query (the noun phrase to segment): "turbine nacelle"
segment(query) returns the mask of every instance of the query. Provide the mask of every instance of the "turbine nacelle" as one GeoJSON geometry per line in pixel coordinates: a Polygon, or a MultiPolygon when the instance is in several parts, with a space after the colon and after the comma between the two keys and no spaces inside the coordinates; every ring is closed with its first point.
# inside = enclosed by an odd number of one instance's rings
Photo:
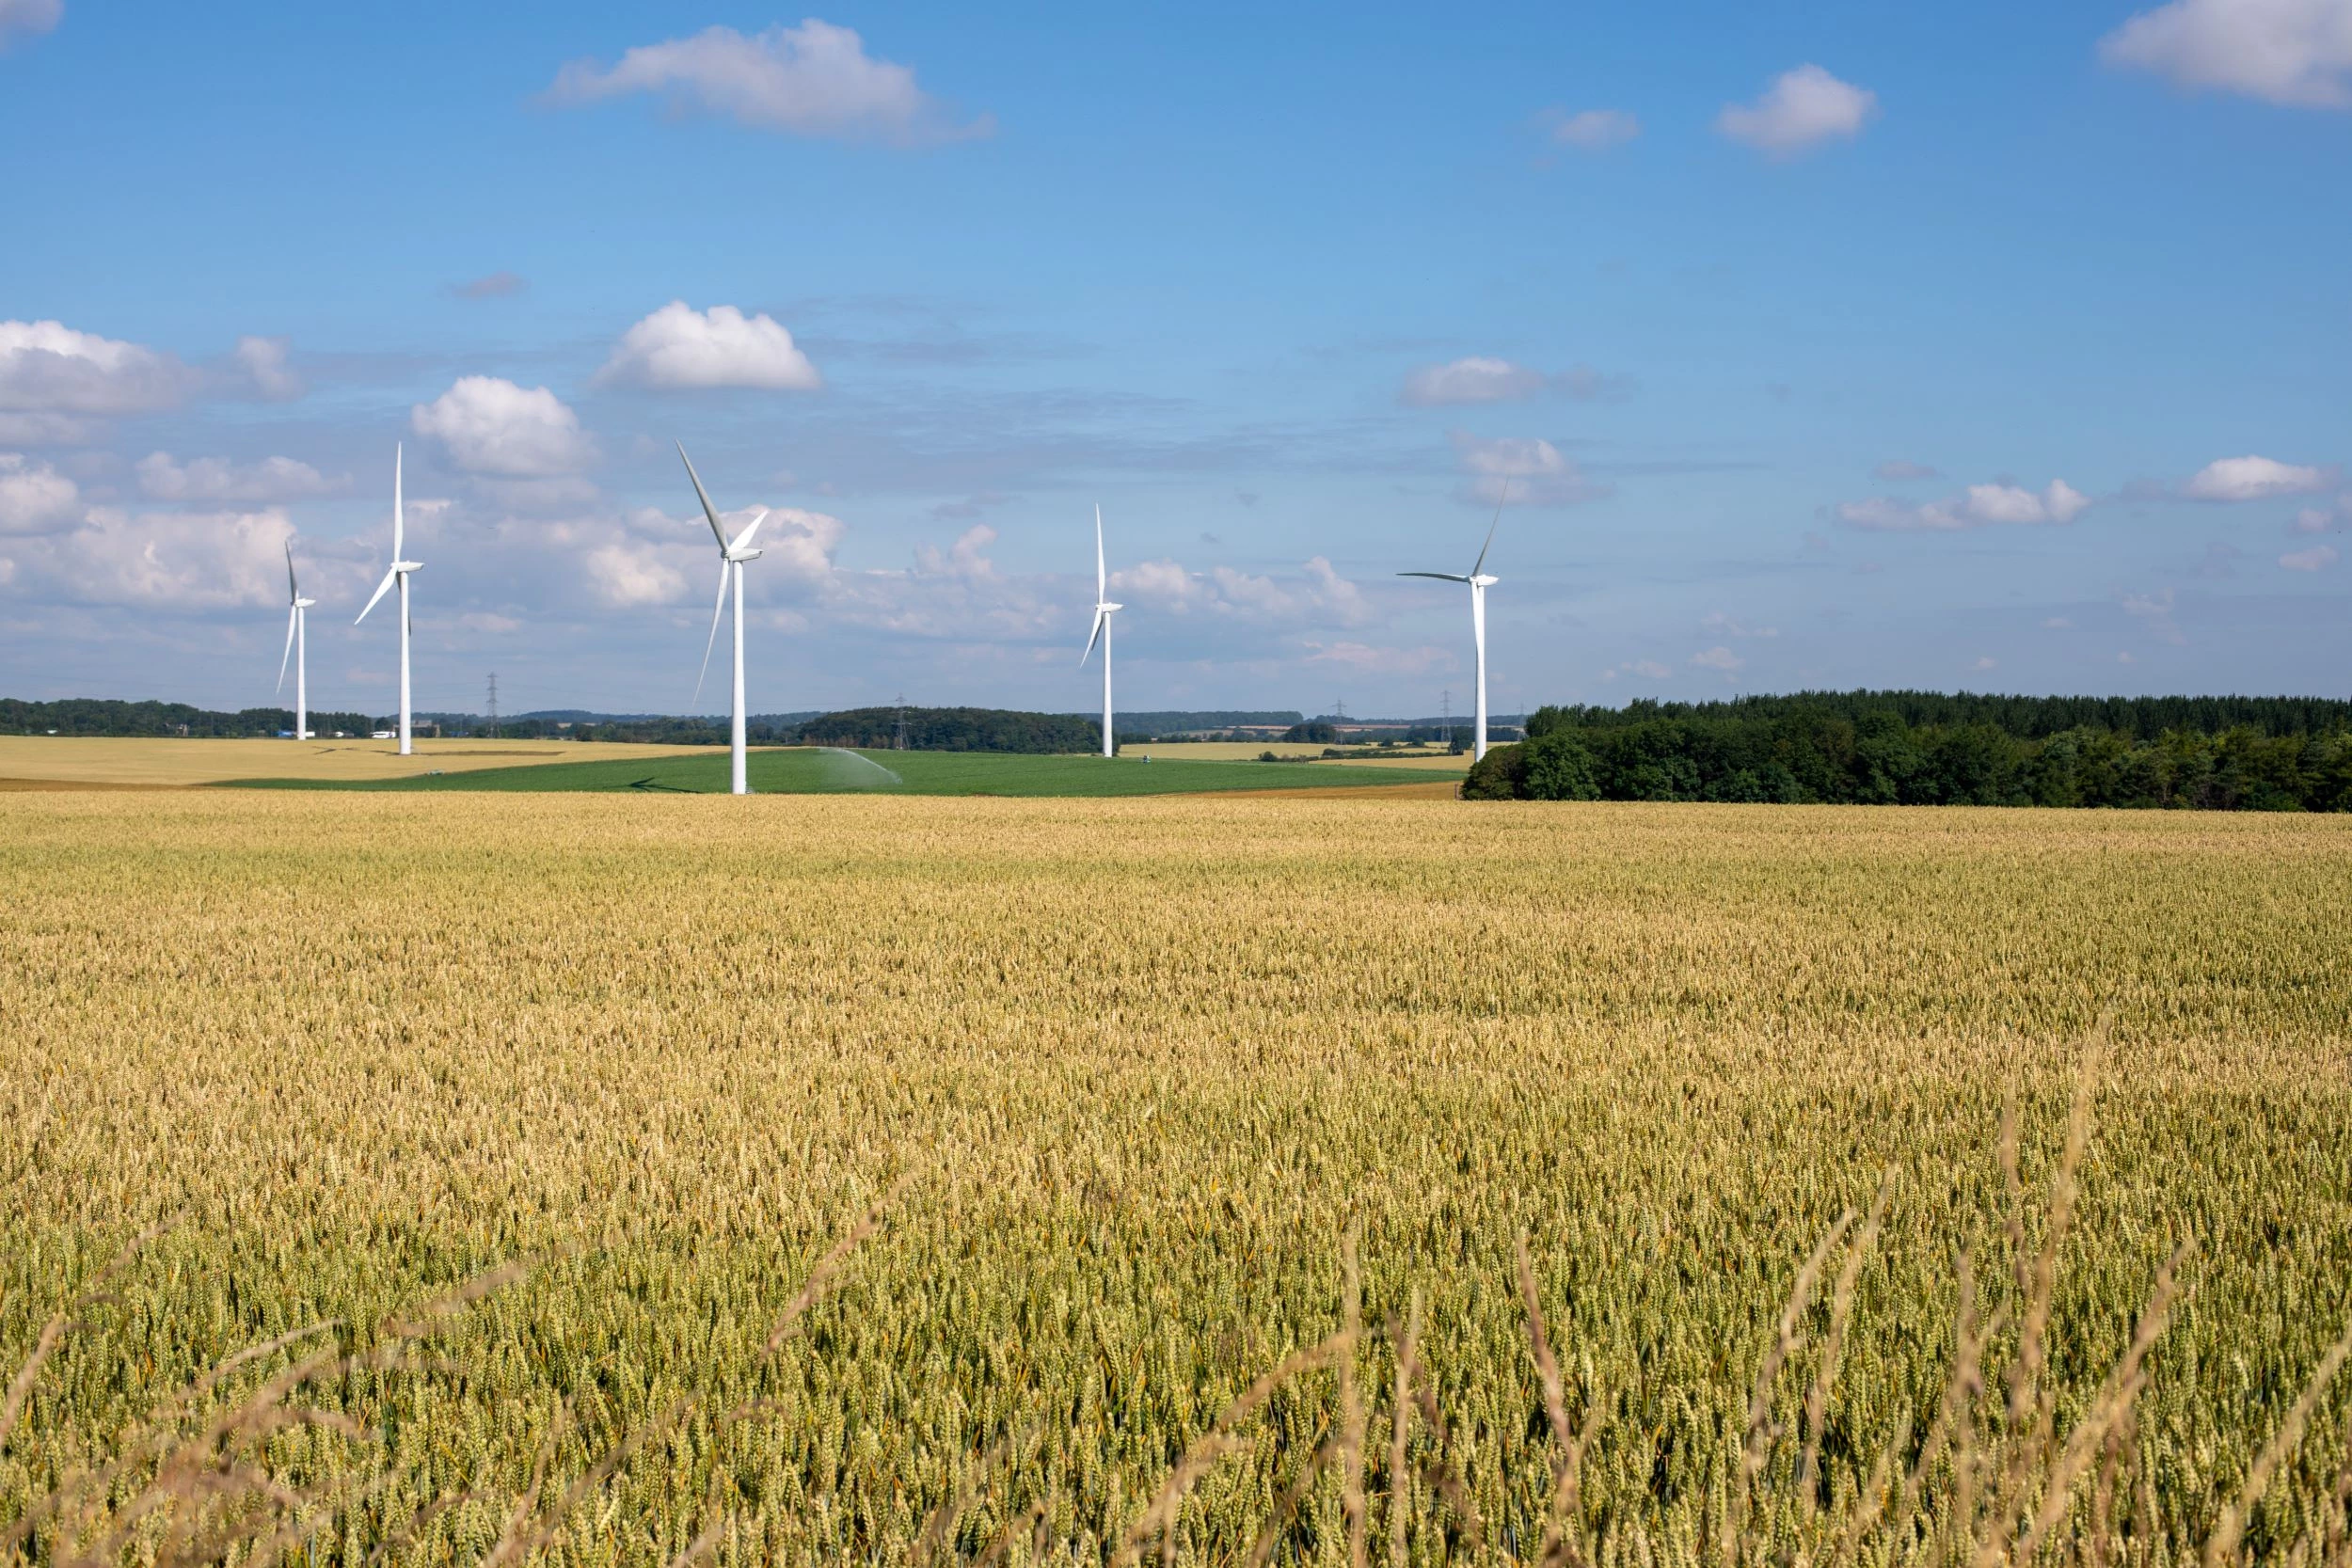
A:
{"type": "Polygon", "coordinates": [[[1500,578],[1491,575],[1472,575],[1468,580],[1471,586],[1478,588],[1491,586],[1499,582],[1500,578]]]}

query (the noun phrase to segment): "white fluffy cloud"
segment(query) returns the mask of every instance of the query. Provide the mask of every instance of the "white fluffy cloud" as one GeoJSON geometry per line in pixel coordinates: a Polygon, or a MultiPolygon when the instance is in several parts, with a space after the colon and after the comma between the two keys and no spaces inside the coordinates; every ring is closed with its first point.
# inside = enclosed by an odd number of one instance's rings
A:
{"type": "Polygon", "coordinates": [[[2282,554],[2279,559],[2280,565],[2287,569],[2305,572],[2315,572],[2334,563],[2338,558],[2338,552],[2333,546],[2322,544],[2303,550],[2282,554]]]}
{"type": "Polygon", "coordinates": [[[300,398],[308,388],[305,380],[288,367],[289,340],[283,338],[240,337],[231,355],[240,377],[255,396],[269,402],[285,402],[300,398]]]}
{"type": "Polygon", "coordinates": [[[1782,74],[1754,104],[1726,104],[1715,121],[1722,134],[1776,156],[1790,156],[1837,137],[1853,138],[1877,112],[1876,93],[1841,80],[1817,65],[1807,63],[1782,74]]]}
{"type": "Polygon", "coordinates": [[[79,491],[73,481],[45,463],[38,463],[17,452],[0,452],[0,536],[42,533],[70,523],[78,515],[79,491]]]}
{"type": "Polygon", "coordinates": [[[2215,460],[2184,483],[2183,493],[2192,499],[2214,501],[2242,501],[2312,493],[2324,489],[2333,483],[2331,471],[2315,467],[2291,465],[2263,456],[2251,455],[2215,460]]]}
{"type": "Polygon", "coordinates": [[[735,307],[720,305],[704,313],[675,300],[631,325],[598,375],[598,381],[626,383],[664,389],[728,388],[806,390],[821,386],[821,376],[786,327],[764,313],[747,317],[735,307]]]}
{"type": "Polygon", "coordinates": [[[19,39],[42,35],[54,30],[63,15],[62,0],[0,0],[0,51],[4,51],[19,39]]]}
{"type": "Polygon", "coordinates": [[[1628,112],[1612,109],[1589,109],[1573,112],[1552,107],[1536,117],[1537,127],[1552,146],[1590,152],[1604,150],[1638,137],[1641,129],[1638,118],[1628,112]]]}
{"type": "Polygon", "coordinates": [[[459,378],[438,400],[412,408],[411,424],[417,435],[439,441],[456,466],[471,473],[507,479],[541,479],[571,474],[595,463],[597,454],[574,412],[545,387],[527,389],[504,379],[484,376],[459,378]]]}
{"type": "Polygon", "coordinates": [[[1883,496],[1839,504],[1834,511],[1838,521],[1855,529],[1884,531],[1940,531],[1999,525],[2061,525],[2070,523],[2092,503],[2090,498],[2058,478],[2038,492],[2015,484],[1997,483],[1970,485],[1961,495],[1918,506],[1883,496]]]}
{"type": "Polygon", "coordinates": [[[283,511],[188,513],[162,512],[133,514],[114,507],[95,507],[73,530],[36,541],[40,553],[23,562],[47,579],[48,594],[87,603],[135,605],[176,612],[281,604],[285,582],[284,546],[294,531],[283,511]]]}
{"type": "Polygon", "coordinates": [[[1693,667],[1716,670],[1727,674],[1743,667],[1746,660],[1725,646],[1718,645],[1692,655],[1689,662],[1693,667]]]}
{"type": "Polygon", "coordinates": [[[135,467],[141,492],[151,499],[171,501],[273,502],[329,494],[343,487],[348,480],[329,480],[310,465],[285,456],[272,456],[254,464],[240,465],[221,457],[199,457],[183,463],[160,451],[141,460],[135,467]]]}
{"type": "Polygon", "coordinates": [[[183,399],[194,380],[192,372],[175,357],[135,344],[69,328],[57,321],[0,321],[0,411],[21,411],[48,416],[114,416],[168,407],[183,399]]]}
{"type": "Polygon", "coordinates": [[[618,608],[670,604],[685,598],[688,585],[684,573],[665,556],[670,553],[646,541],[623,538],[590,549],[582,560],[592,588],[604,602],[618,608]]]}
{"type": "Polygon", "coordinates": [[[1594,483],[1549,441],[1538,438],[1480,438],[1459,430],[1451,436],[1460,467],[1472,477],[1463,499],[1479,504],[1566,505],[1594,499],[1610,493],[1607,486],[1594,483]]]}
{"type": "Polygon", "coordinates": [[[706,113],[749,127],[803,135],[917,144],[987,135],[994,127],[988,118],[957,125],[940,103],[919,88],[912,69],[868,55],[857,32],[812,17],[794,28],[777,25],[751,37],[725,26],[713,26],[693,36],[629,49],[609,69],[591,59],[565,64],[545,97],[556,104],[586,103],[638,93],[661,94],[675,113],[706,113]]]}
{"type": "Polygon", "coordinates": [[[1172,560],[1148,562],[1112,573],[1109,585],[1122,600],[1175,616],[1208,615],[1272,627],[1294,628],[1308,626],[1356,626],[1370,620],[1372,611],[1358,585],[1343,577],[1326,557],[1316,556],[1304,563],[1299,576],[1280,578],[1250,574],[1221,565],[1205,572],[1190,572],[1172,560]]]}
{"type": "Polygon", "coordinates": [[[2100,41],[2101,58],[2111,66],[2146,70],[2164,76],[2180,87],[2238,93],[2280,104],[2339,109],[2352,108],[2352,0],[2174,0],[2154,9],[2134,16],[2100,41]]]}

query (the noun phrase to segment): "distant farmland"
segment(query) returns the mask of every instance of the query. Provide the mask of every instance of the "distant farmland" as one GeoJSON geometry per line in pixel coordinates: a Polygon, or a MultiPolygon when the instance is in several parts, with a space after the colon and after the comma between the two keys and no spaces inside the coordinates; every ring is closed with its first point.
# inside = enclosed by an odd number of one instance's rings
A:
{"type": "MultiPolygon", "coordinates": [[[[938,752],[851,752],[813,747],[753,751],[748,762],[751,786],[759,793],[890,793],[1024,797],[1110,797],[1320,787],[1414,786],[1425,793],[1433,779],[1427,770],[1295,764],[938,752]]],[[[255,779],[242,782],[256,787],[420,791],[724,793],[728,784],[726,755],[707,753],[476,770],[389,780],[255,779]]]]}

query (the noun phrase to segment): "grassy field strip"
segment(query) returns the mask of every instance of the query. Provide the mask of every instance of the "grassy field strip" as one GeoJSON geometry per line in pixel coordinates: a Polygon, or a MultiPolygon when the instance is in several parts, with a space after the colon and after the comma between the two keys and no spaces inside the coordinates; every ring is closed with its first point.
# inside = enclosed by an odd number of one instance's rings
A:
{"type": "MultiPolygon", "coordinates": [[[[950,752],[851,752],[828,748],[795,747],[754,750],[747,755],[748,777],[755,793],[887,793],[1036,797],[1109,797],[1210,792],[1277,791],[1334,786],[1421,785],[1429,782],[1430,774],[1406,768],[1330,770],[1313,766],[950,752]]],[[[560,768],[490,769],[393,781],[236,780],[248,787],[453,792],[516,791],[546,792],[723,793],[728,785],[727,755],[706,750],[691,755],[625,757],[560,768]]]]}
{"type": "MultiPolygon", "coordinates": [[[[1168,1547],[1184,1565],[1245,1561],[1263,1529],[1282,1560],[1347,1565],[1357,1528],[1414,1561],[1533,1562],[1554,1527],[1589,1568],[1742,1561],[1859,1562],[1956,1563],[2031,1528],[2065,1434],[2090,1433],[2088,1467],[2053,1503],[2049,1560],[2196,1563],[2268,1441],[2301,1419],[2223,1560],[2326,1562],[2352,1405],[2342,1377],[2293,1412],[2352,1309],[2352,821],[2326,817],[1324,800],[1024,800],[197,792],[0,796],[0,1378],[14,1376],[65,1313],[0,1455],[0,1528],[109,1462],[131,1467],[43,1528],[41,1554],[103,1539],[168,1443],[191,1443],[315,1344],[336,1370],[298,1392],[358,1434],[309,1420],[234,1449],[306,1497],[316,1562],[666,1564],[699,1538],[718,1563],[1094,1561],[1161,1548],[1145,1521],[1189,1451],[1168,1547]],[[2068,1231],[2038,1282],[2084,1038],[2113,1010],[2068,1231]],[[2178,1293],[2123,1419],[2099,1393],[2185,1241],[2178,1293]],[[1922,1448],[1949,1387],[1958,1322],[1994,1323],[1962,1440],[1922,1448]],[[870,1203],[900,1177],[905,1190],[770,1353],[773,1327],[870,1203]],[[399,1340],[416,1306],[509,1261],[522,1277],[399,1340]],[[183,1413],[153,1414],[226,1356],[320,1322],[340,1325],[235,1368],[183,1413]],[[1418,1307],[1415,1377],[1444,1426],[1415,1414],[1390,1465],[1397,1368],[1418,1307]],[[1518,1280],[1521,1239],[1560,1385],[1546,1394],[1518,1280]],[[1322,1347],[1216,1435],[1219,1416],[1287,1356],[1322,1347]],[[2048,1304],[2019,1418],[2009,1374],[2048,1304]],[[86,1306],[104,1263],[146,1226],[161,1228],[86,1306]],[[1999,1127],[2015,1099],[2018,1196],[2006,1190],[1999,1127]],[[1977,1317],[1961,1319],[1960,1258],[1972,1260],[1977,1317]]],[[[123,1560],[163,1561],[183,1504],[130,1528],[123,1560]]],[[[279,1512],[231,1484],[217,1510],[279,1512]]]]}

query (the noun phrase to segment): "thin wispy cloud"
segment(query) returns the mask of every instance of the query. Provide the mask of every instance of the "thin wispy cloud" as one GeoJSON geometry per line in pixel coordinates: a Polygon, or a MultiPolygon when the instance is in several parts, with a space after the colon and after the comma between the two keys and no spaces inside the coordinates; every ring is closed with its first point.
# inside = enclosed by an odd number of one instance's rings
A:
{"type": "Polygon", "coordinates": [[[484,300],[511,297],[526,292],[530,286],[527,279],[510,271],[501,270],[473,279],[451,284],[448,292],[455,297],[470,300],[484,300]]]}
{"type": "Polygon", "coordinates": [[[51,32],[57,26],[63,16],[63,0],[0,0],[0,52],[4,52],[18,43],[51,32]]]}
{"type": "Polygon", "coordinates": [[[1640,135],[1641,122],[1632,113],[1615,109],[1593,108],[1572,111],[1557,106],[1540,111],[1532,123],[1549,147],[1588,153],[1603,151],[1626,144],[1640,135]]]}
{"type": "Polygon", "coordinates": [[[1484,438],[1457,430],[1451,437],[1458,466],[1470,477],[1458,498],[1478,506],[1565,506],[1597,499],[1611,493],[1611,487],[1592,481],[1549,439],[1514,437],[1484,438]]]}
{"type": "Polygon", "coordinates": [[[1885,496],[1839,504],[1833,510],[1836,520],[1851,528],[1877,531],[1953,531],[1997,525],[2062,525],[2072,522],[2092,504],[2091,499],[2058,478],[2038,492],[2006,482],[1972,485],[1957,496],[1924,504],[1915,504],[1885,496]]]}

